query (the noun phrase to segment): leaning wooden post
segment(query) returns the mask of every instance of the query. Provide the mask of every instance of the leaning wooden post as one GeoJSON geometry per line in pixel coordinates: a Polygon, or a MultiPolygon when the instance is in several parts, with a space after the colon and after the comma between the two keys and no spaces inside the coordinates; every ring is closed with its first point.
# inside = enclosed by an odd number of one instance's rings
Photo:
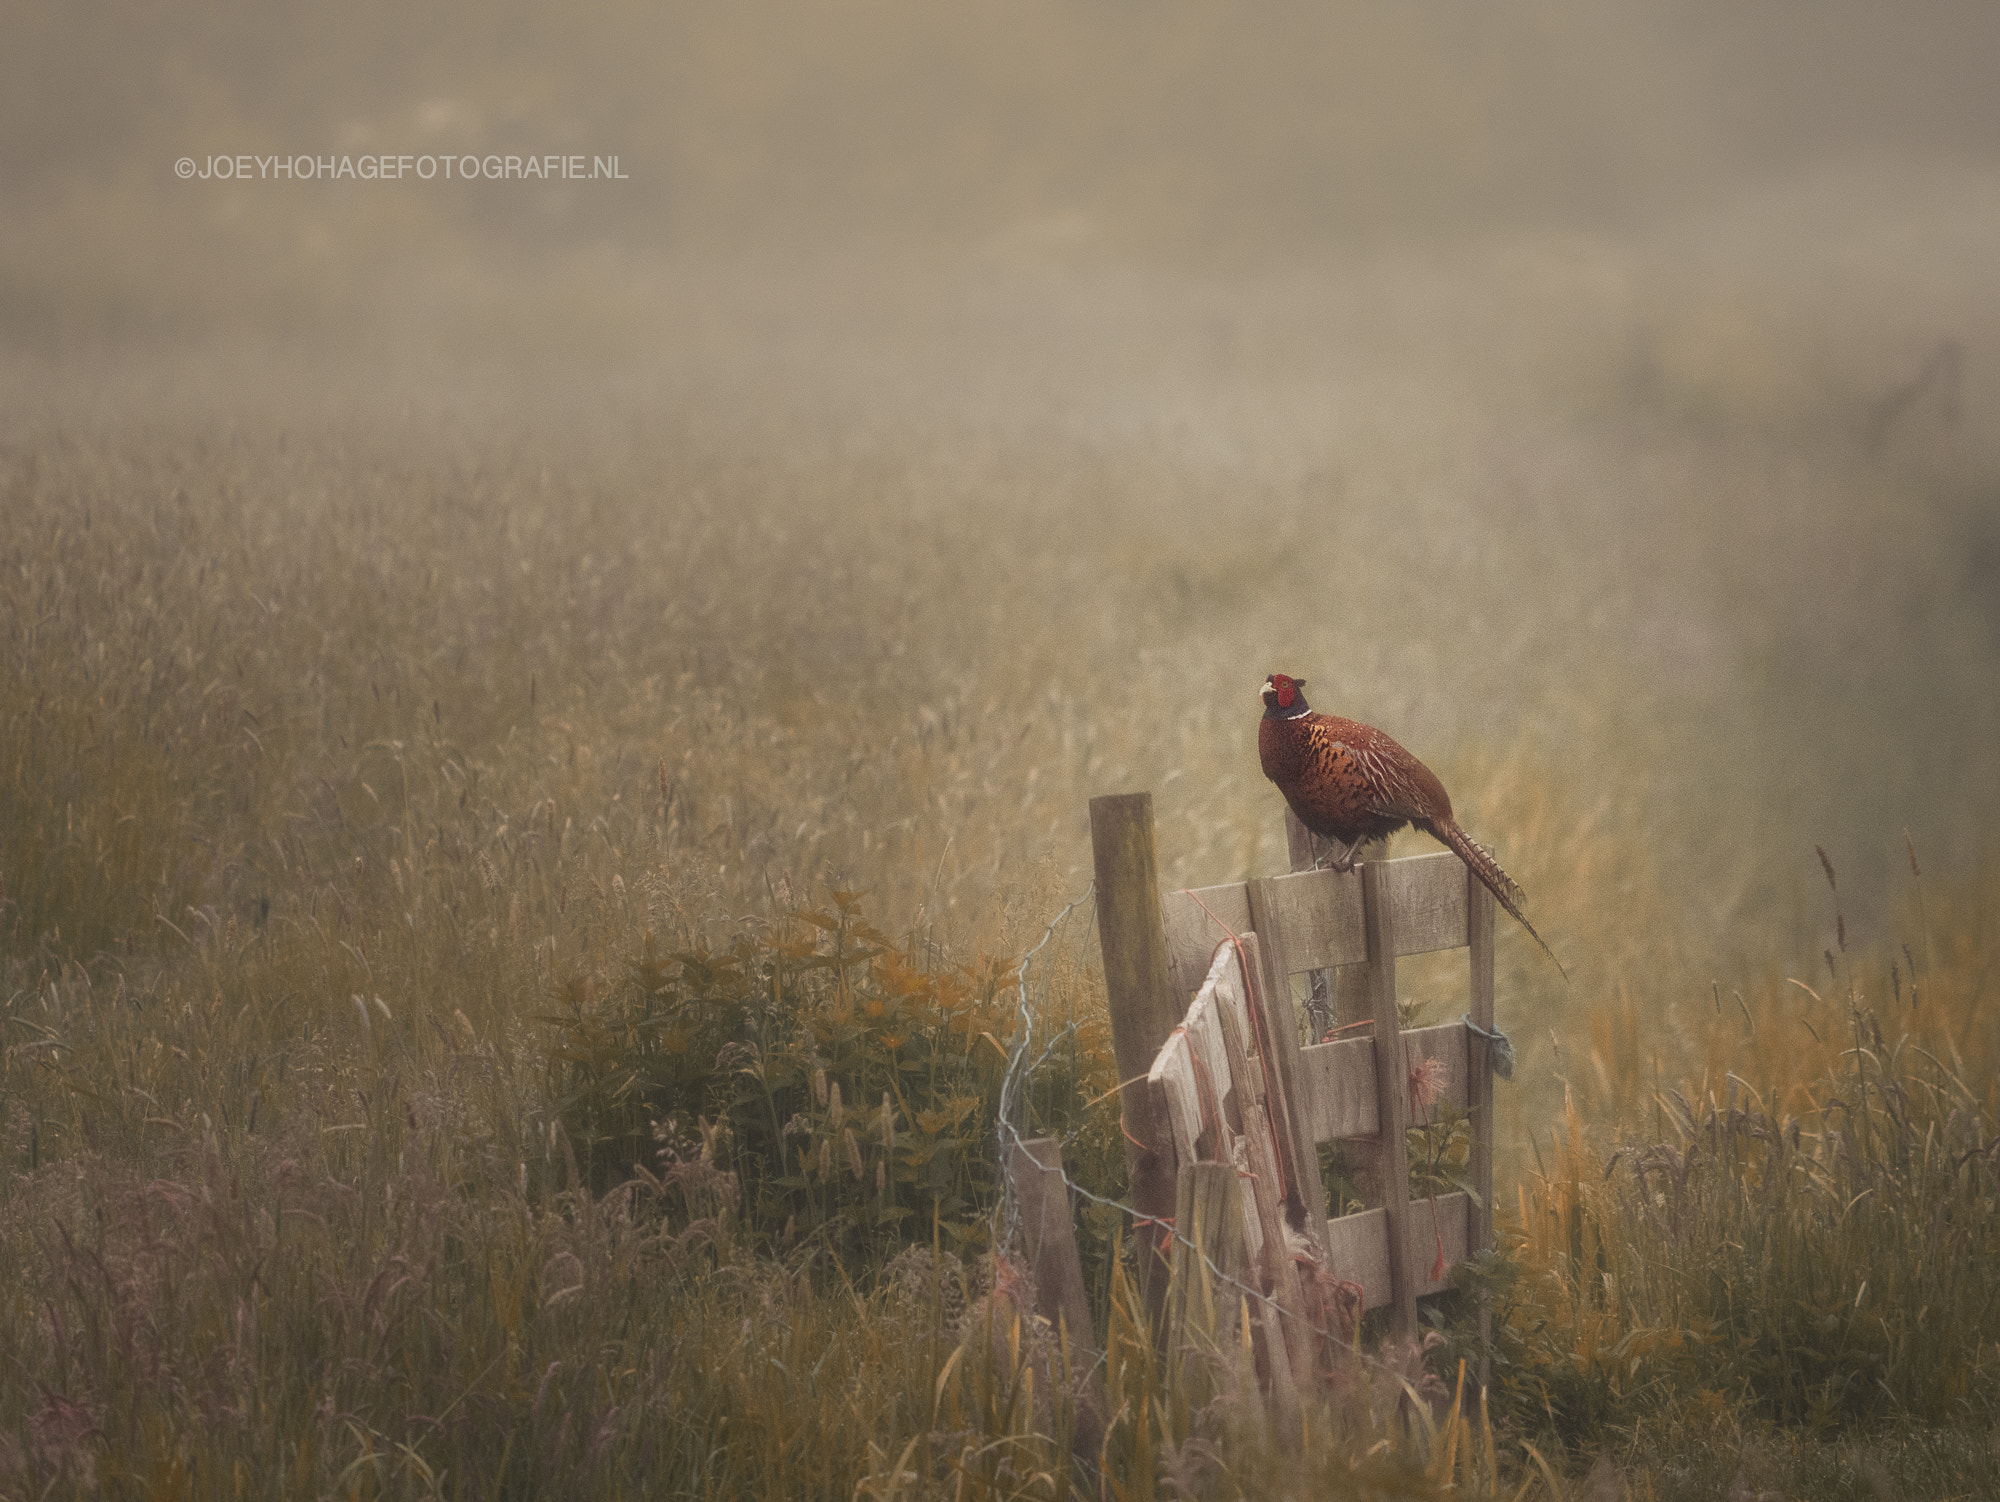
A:
{"type": "Polygon", "coordinates": [[[1171,1270],[1163,1254],[1171,1244],[1165,1232],[1176,1208],[1176,1162],[1164,1106],[1146,1080],[1156,1055],[1182,1017],[1186,999],[1175,997],[1168,978],[1151,794],[1098,796],[1090,801],[1098,922],[1116,1064],[1119,1077],[1131,1203],[1139,1217],[1144,1253],[1137,1259],[1141,1291],[1157,1332],[1171,1270]]]}
{"type": "MultiPolygon", "coordinates": [[[[1475,1032],[1468,1037],[1468,1114],[1473,1136],[1471,1171],[1473,1197],[1468,1228],[1468,1252],[1474,1257],[1491,1246],[1493,1238],[1493,1207],[1494,1088],[1492,1042],[1475,1032]]],[[[1491,1034],[1495,1029],[1494,1007],[1496,902],[1491,892],[1468,867],[1468,943],[1470,955],[1470,1017],[1479,1031],[1491,1034]]],[[[1490,1381],[1491,1296],[1483,1287],[1479,1295],[1480,1379],[1482,1391],[1490,1381]]]]}
{"type": "Polygon", "coordinates": [[[1396,955],[1392,914],[1384,863],[1368,862],[1361,866],[1369,981],[1374,1019],[1374,1043],[1380,1135],[1380,1192],[1385,1216],[1391,1298],[1397,1335],[1414,1338],[1416,1327],[1415,1282],[1409,1260],[1407,1128],[1409,1109],[1409,1082],[1396,995],[1396,955]]]}
{"type": "Polygon", "coordinates": [[[1072,1380],[1095,1367],[1097,1347],[1075,1239],[1072,1210],[1057,1138],[1017,1139],[1008,1150],[1007,1174],[1019,1211],[1018,1235],[1021,1250],[1033,1273],[1037,1312],[1054,1326],[1067,1325],[1072,1380]]]}

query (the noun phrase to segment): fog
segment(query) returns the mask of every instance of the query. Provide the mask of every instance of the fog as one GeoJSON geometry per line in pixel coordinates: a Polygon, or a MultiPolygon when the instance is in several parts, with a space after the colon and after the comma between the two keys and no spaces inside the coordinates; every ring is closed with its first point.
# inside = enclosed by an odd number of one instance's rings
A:
{"type": "MultiPolygon", "coordinates": [[[[1759,848],[1731,887],[1803,913],[1820,838],[1888,905],[1902,829],[1958,870],[1992,851],[1995,647],[2000,645],[2000,282],[2000,12],[1988,5],[1530,3],[1502,7],[1008,3],[955,5],[213,6],[13,7],[0,53],[0,344],[12,465],[58,432],[184,422],[279,431],[333,420],[436,421],[443,445],[574,456],[605,483],[651,484],[681,438],[773,466],[771,484],[815,508],[814,467],[878,465],[914,517],[1021,504],[1022,525],[1115,553],[1114,575],[1204,651],[1241,653],[1242,703],[1290,639],[1335,700],[1443,753],[1528,732],[1554,747],[1584,734],[1547,705],[1557,688],[1595,706],[1648,775],[1642,787],[1598,764],[1589,795],[1625,857],[1683,870],[1715,842],[1759,848]],[[1263,537],[1301,539],[1324,594],[1283,625],[1240,557],[1263,537]],[[463,177],[462,166],[514,157],[579,164],[579,176],[463,177]],[[334,165],[409,157],[397,181],[334,165]]],[[[1185,880],[1241,875],[1170,821],[1163,846],[1185,880]]],[[[1075,870],[1086,777],[1057,864],[1075,870]]],[[[1051,673],[1092,684],[1105,664],[1056,658],[1051,673]]]]}
{"type": "Polygon", "coordinates": [[[1494,8],[1279,4],[1243,11],[1196,5],[1031,4],[926,8],[884,4],[564,7],[208,6],[19,7],[10,12],[0,95],[0,173],[7,182],[3,317],[10,342],[45,349],[139,336],[181,342],[223,329],[310,339],[347,326],[356,308],[512,308],[519,338],[534,337],[533,306],[567,282],[653,284],[694,261],[804,265],[910,257],[938,271],[1022,261],[1203,271],[1238,279],[1346,249],[1389,253],[1526,232],[1640,240],[1756,200],[1770,207],[1751,253],[1824,277],[1848,259],[1824,242],[1941,210],[1937,197],[1990,198],[2000,127],[1989,97],[2000,19],[1976,0],[1925,7],[1921,19],[1873,5],[1535,4],[1494,8]],[[180,182],[177,158],[502,155],[615,157],[619,178],[599,181],[180,182]]]}

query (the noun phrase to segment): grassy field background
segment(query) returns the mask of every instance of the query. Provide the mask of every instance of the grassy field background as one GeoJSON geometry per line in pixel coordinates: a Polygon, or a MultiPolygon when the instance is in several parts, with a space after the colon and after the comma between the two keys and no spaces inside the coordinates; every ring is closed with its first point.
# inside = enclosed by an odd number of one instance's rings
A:
{"type": "MultiPolygon", "coordinates": [[[[1088,877],[1085,802],[1102,790],[1154,790],[1168,885],[1223,881],[1281,861],[1279,810],[1252,757],[1257,682],[1286,664],[1312,679],[1314,701],[1388,727],[1440,770],[1468,826],[1498,849],[1579,977],[1568,989],[1520,943],[1502,950],[1529,1048],[1616,998],[1663,1024],[1644,1046],[1676,1064],[1675,1008],[1710,1004],[1709,981],[1816,971],[1834,925],[1813,845],[1837,861],[1854,939],[1893,951],[1913,894],[1904,832],[1933,872],[1971,878],[1996,776],[1990,433],[1970,400],[1953,423],[1921,401],[1872,445],[1871,406],[1922,366],[1933,341],[1911,335],[1837,358],[1845,327],[1814,327],[1777,284],[1714,290],[1639,322],[1628,295],[1579,306],[1579,279],[1627,287],[1665,250],[1505,244],[1431,268],[1360,263],[1243,290],[1103,272],[899,282],[889,329],[810,282],[671,281],[717,327],[713,339],[603,368],[445,374],[392,364],[372,389],[351,364],[310,376],[269,349],[194,363],[145,351],[102,366],[14,365],[8,464],[18,671],[11,690],[58,731],[10,731],[49,782],[17,780],[24,866],[9,888],[22,947],[54,931],[82,958],[202,896],[223,922],[297,883],[277,836],[336,831],[380,862],[422,854],[409,809],[449,797],[469,853],[518,832],[636,883],[657,866],[705,891],[690,919],[756,912],[827,885],[870,889],[877,915],[959,952],[1014,953],[1088,877]],[[753,299],[767,311],[768,345],[742,349],[753,299]]],[[[1606,1084],[1579,1045],[1567,1074],[1594,1097],[1606,1084]]]]}
{"type": "MultiPolygon", "coordinates": [[[[7,119],[19,179],[0,274],[0,1495],[933,1495],[1189,1494],[1990,1495],[2000,1308],[1976,1275],[1996,1250],[1995,816],[2000,797],[1999,179],[1981,135],[1934,102],[1898,137],[1879,90],[1791,99],[1825,129],[1806,150],[1720,58],[1786,41],[1556,25],[1571,71],[1517,37],[1464,46],[1381,15],[1354,21],[1428,110],[1370,157],[1361,124],[1390,106],[1356,79],[1324,140],[1232,100],[1317,98],[1320,24],[1301,13],[1248,40],[1175,9],[1101,98],[1050,60],[1115,56],[1130,36],[1105,16],[909,29],[870,8],[779,46],[779,7],[618,48],[529,16],[435,92],[443,30],[300,84],[288,30],[178,33],[154,15],[91,42],[41,21],[7,119]],[[1502,1345],[1494,1430],[1441,1402],[1427,1442],[1392,1421],[1402,1354],[1353,1373],[1299,1442],[1270,1435],[1225,1356],[1157,1365],[1139,1332],[1114,1215],[1083,1217],[1108,1370],[1107,1412],[1049,1389],[1047,1357],[983,1338],[984,1248],[994,1096],[1021,1010],[1070,1036],[1028,1102],[1087,1185],[1122,1190],[1094,932],[1073,916],[1019,987],[1015,963],[1089,882],[1088,798],[1151,789],[1169,888],[1280,869],[1283,811],[1253,757],[1258,684],[1272,670],[1308,677],[1314,705],[1383,726],[1441,774],[1465,826],[1513,872],[1572,980],[1503,929],[1497,1007],[1521,1060],[1499,1097],[1502,1345]],[[236,150],[534,145],[541,133],[634,154],[624,197],[501,183],[458,198],[375,185],[175,182],[172,156],[236,150]],[[1536,174],[1611,77],[1632,113],[1547,180],[1536,174]],[[126,85],[92,130],[54,131],[86,62],[126,85]],[[1743,142],[1687,135],[1693,73],[1743,142]],[[950,83],[970,124],[927,134],[950,83]]],[[[1404,968],[1428,1019],[1463,1009],[1444,962],[1404,968]]],[[[1430,1360],[1448,1395],[1463,1327],[1430,1360]]]]}

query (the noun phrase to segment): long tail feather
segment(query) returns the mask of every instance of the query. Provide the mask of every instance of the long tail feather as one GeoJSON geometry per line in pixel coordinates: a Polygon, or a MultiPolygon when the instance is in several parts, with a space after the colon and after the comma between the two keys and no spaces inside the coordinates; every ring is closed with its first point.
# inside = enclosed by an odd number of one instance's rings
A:
{"type": "Polygon", "coordinates": [[[1492,893],[1499,905],[1523,927],[1556,965],[1564,980],[1568,980],[1566,968],[1525,916],[1520,905],[1525,899],[1525,894],[1488,851],[1468,836],[1454,821],[1436,820],[1427,825],[1429,831],[1457,855],[1492,893]]]}

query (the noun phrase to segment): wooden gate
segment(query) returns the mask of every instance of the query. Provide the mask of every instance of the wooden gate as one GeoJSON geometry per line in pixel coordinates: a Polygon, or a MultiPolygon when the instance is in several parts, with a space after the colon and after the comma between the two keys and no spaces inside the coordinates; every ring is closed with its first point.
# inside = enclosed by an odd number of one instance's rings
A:
{"type": "MultiPolygon", "coordinates": [[[[1164,895],[1157,888],[1150,793],[1095,799],[1091,805],[1099,916],[1115,1049],[1127,1084],[1124,1096],[1132,1195],[1138,1213],[1164,1225],[1199,1196],[1193,1183],[1226,1164],[1240,1181],[1240,1244],[1229,1249],[1229,1261],[1256,1275],[1273,1380],[1304,1381],[1313,1364],[1311,1327],[1327,1302],[1309,1283],[1339,1280],[1366,1308],[1391,1307],[1398,1332],[1415,1333],[1417,1297],[1444,1289],[1451,1266],[1491,1243],[1492,1109],[1491,1043],[1461,1022],[1403,1031],[1397,1013],[1396,960],[1404,954],[1469,949],[1469,1019],[1493,1031],[1493,897],[1450,852],[1362,864],[1347,872],[1313,870],[1164,895]],[[1410,1200],[1406,1142],[1414,1098],[1428,1112],[1447,1099],[1466,1111],[1473,1135],[1468,1177],[1473,1190],[1410,1200]],[[1303,1043],[1291,976],[1358,966],[1369,1024],[1366,1034],[1303,1043]],[[1356,1214],[1327,1218],[1317,1145],[1341,1140],[1370,1145],[1380,1203],[1356,1214]]],[[[1167,1282],[1157,1269],[1143,1286],[1157,1311],[1167,1282]]]]}

